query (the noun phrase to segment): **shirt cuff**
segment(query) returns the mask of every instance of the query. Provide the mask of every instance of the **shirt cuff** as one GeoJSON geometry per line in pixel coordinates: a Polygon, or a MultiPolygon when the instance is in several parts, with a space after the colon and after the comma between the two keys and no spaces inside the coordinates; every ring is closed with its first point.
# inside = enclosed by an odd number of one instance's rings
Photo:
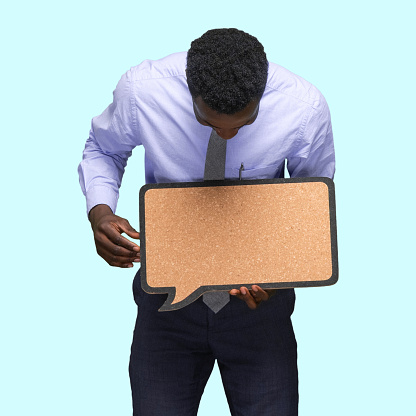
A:
{"type": "Polygon", "coordinates": [[[95,206],[100,204],[104,204],[108,205],[111,209],[113,213],[115,213],[119,196],[117,192],[110,188],[105,186],[93,186],[86,192],[87,213],[87,217],[91,209],[95,206]]]}

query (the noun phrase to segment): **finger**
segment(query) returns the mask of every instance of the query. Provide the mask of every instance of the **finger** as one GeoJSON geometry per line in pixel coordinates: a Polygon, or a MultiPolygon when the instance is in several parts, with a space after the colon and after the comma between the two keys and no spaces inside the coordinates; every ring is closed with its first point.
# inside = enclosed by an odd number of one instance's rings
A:
{"type": "Polygon", "coordinates": [[[128,221],[129,220],[124,219],[119,225],[123,232],[127,234],[130,237],[135,239],[139,239],[140,237],[140,233],[133,228],[128,221]]]}
{"type": "Polygon", "coordinates": [[[245,287],[241,287],[240,290],[240,294],[241,298],[240,299],[244,300],[249,308],[251,309],[255,309],[257,307],[257,303],[256,301],[251,294],[249,290],[245,287]]]}
{"type": "Polygon", "coordinates": [[[100,234],[96,241],[97,253],[110,265],[116,267],[133,267],[133,262],[141,262],[140,255],[140,251],[135,251],[129,250],[119,245],[115,244],[106,237],[105,234],[100,234]]]}
{"type": "Polygon", "coordinates": [[[121,234],[122,230],[121,229],[117,230],[111,226],[107,226],[109,227],[104,227],[103,232],[107,239],[113,243],[114,245],[123,247],[131,251],[136,252],[140,251],[140,246],[129,240],[123,236],[121,234]]]}
{"type": "Polygon", "coordinates": [[[133,267],[133,263],[140,262],[140,259],[136,258],[136,259],[117,257],[116,257],[115,257],[104,253],[99,255],[111,266],[116,267],[123,267],[121,268],[128,267],[133,267]]]}
{"type": "Polygon", "coordinates": [[[95,241],[98,254],[105,258],[106,261],[109,261],[109,258],[114,256],[117,257],[119,256],[124,257],[129,257],[133,258],[139,256],[140,258],[140,247],[138,252],[128,248],[126,248],[116,244],[112,241],[103,233],[97,233],[95,236],[95,241]]]}
{"type": "Polygon", "coordinates": [[[241,290],[237,289],[233,289],[229,291],[229,294],[239,298],[240,299],[244,300],[246,297],[248,291],[244,286],[243,292],[243,294],[241,290]]]}
{"type": "Polygon", "coordinates": [[[124,258],[126,259],[120,258],[116,258],[113,256],[109,255],[104,252],[100,251],[97,250],[98,254],[111,266],[114,267],[127,268],[133,267],[133,263],[135,263],[129,258],[124,258]]]}
{"type": "Polygon", "coordinates": [[[256,300],[263,301],[265,301],[269,299],[269,294],[259,286],[257,285],[252,285],[253,296],[254,296],[256,300]]]}
{"type": "Polygon", "coordinates": [[[243,296],[238,289],[233,289],[229,291],[229,294],[236,297],[241,300],[244,300],[243,296]]]}
{"type": "Polygon", "coordinates": [[[116,244],[104,236],[100,239],[99,243],[99,247],[101,248],[110,254],[115,256],[128,257],[133,257],[140,256],[140,249],[139,251],[135,251],[131,249],[123,247],[122,245],[116,244]]]}
{"type": "MultiPolygon", "coordinates": [[[[119,267],[127,267],[128,264],[136,263],[141,261],[140,254],[138,253],[134,253],[130,252],[126,255],[121,255],[117,253],[108,251],[104,248],[99,249],[101,250],[97,250],[99,255],[112,266],[119,267]]],[[[120,249],[125,250],[120,247],[120,249]]]]}
{"type": "Polygon", "coordinates": [[[257,294],[257,296],[256,297],[256,292],[252,291],[248,291],[247,288],[243,287],[239,290],[237,289],[233,289],[229,291],[229,294],[238,298],[246,302],[246,303],[250,309],[256,309],[262,301],[262,295],[257,294]]]}

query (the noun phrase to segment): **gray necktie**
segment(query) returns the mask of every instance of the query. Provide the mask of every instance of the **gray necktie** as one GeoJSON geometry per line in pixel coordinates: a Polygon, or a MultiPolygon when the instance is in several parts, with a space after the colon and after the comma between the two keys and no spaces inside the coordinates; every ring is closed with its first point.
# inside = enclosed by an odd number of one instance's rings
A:
{"type": "MultiPolygon", "coordinates": [[[[207,151],[204,175],[204,180],[223,180],[225,176],[225,169],[226,151],[227,141],[218,136],[213,128],[209,141],[207,151]]],[[[215,313],[222,309],[230,300],[230,296],[228,292],[222,291],[215,292],[208,292],[203,295],[203,302],[215,313]]]]}

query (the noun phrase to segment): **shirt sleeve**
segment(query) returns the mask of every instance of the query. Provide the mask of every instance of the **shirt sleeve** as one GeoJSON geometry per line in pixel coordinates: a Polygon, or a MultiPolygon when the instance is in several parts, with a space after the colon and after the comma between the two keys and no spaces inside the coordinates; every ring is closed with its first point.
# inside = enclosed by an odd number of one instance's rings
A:
{"type": "Polygon", "coordinates": [[[287,168],[291,177],[327,177],[333,179],[335,171],[335,157],[332,128],[330,113],[328,106],[322,94],[317,106],[312,107],[304,124],[305,128],[301,135],[301,140],[302,145],[300,151],[293,157],[287,158],[287,168]]]}
{"type": "Polygon", "coordinates": [[[79,179],[82,191],[86,197],[87,213],[95,206],[99,204],[107,204],[115,213],[118,199],[119,190],[126,165],[134,147],[141,144],[138,133],[134,109],[135,102],[132,90],[131,74],[129,70],[120,80],[113,93],[113,101],[102,114],[92,119],[90,133],[83,152],[83,158],[78,167],[79,179]]]}

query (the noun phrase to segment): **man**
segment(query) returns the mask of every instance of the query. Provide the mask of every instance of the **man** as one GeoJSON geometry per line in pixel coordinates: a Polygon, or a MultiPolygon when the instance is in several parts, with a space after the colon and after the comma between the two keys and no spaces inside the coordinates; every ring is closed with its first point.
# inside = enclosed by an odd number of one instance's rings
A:
{"type": "MultiPolygon", "coordinates": [[[[282,177],[286,159],[289,173],[293,177],[334,176],[334,151],[329,110],[324,98],[313,85],[276,64],[268,63],[262,46],[256,38],[236,29],[219,29],[209,31],[193,42],[188,53],[178,53],[157,61],[146,61],[124,74],[115,89],[113,103],[99,116],[94,118],[79,169],[81,187],[87,198],[87,206],[98,254],[112,266],[129,267],[140,260],[140,247],[120,234],[124,233],[136,240],[140,235],[126,220],[114,214],[123,172],[132,150],[137,144],[145,147],[146,183],[203,181],[208,142],[213,129],[227,144],[225,179],[253,179],[282,177]]],[[[148,295],[140,288],[140,270],[133,281],[134,296],[138,311],[131,352],[130,371],[134,415],[181,416],[196,415],[201,396],[216,359],[232,415],[297,415],[298,403],[297,357],[296,344],[290,317],[293,311],[295,298],[294,289],[267,291],[256,285],[230,290],[231,300],[216,314],[200,298],[184,308],[169,312],[156,312],[166,299],[166,295],[148,295]]]]}

